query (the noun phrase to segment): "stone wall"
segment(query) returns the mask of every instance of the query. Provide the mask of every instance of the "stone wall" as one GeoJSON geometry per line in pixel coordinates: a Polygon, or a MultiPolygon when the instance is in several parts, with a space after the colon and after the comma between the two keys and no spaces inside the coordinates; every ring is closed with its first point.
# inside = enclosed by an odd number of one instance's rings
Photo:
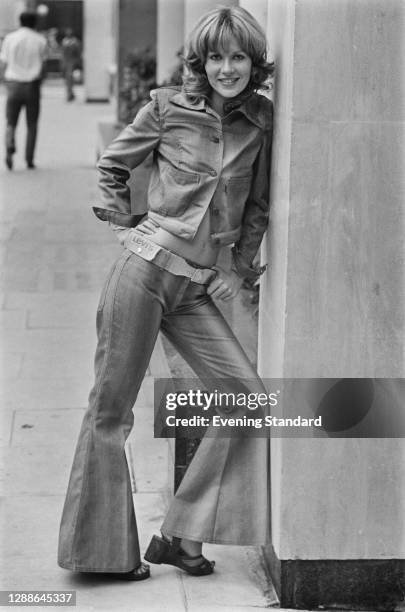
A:
{"type": "MultiPolygon", "coordinates": [[[[262,376],[329,377],[404,377],[404,232],[403,209],[404,126],[403,81],[404,3],[394,0],[367,1],[339,0],[269,0],[268,33],[277,66],[271,226],[263,252],[270,266],[262,286],[259,339],[259,363],[262,376]]],[[[272,522],[273,542],[278,559],[400,559],[405,557],[405,535],[403,522],[397,520],[404,506],[404,470],[405,445],[402,439],[353,439],[283,440],[272,440],[272,522]]]]}

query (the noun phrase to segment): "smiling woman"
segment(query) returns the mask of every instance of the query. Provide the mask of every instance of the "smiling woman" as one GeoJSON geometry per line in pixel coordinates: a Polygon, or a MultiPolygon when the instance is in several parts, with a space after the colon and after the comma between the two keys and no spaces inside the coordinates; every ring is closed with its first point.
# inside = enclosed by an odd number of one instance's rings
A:
{"type": "MultiPolygon", "coordinates": [[[[101,156],[99,162],[101,203],[93,209],[99,219],[109,222],[126,248],[113,267],[106,282],[97,312],[98,340],[95,364],[96,378],[78,443],[62,518],[59,545],[59,563],[63,568],[85,572],[114,573],[118,579],[141,580],[149,577],[149,567],[141,561],[129,475],[125,455],[125,442],[133,423],[132,410],[160,329],[204,382],[217,381],[220,392],[266,393],[263,384],[214,301],[235,298],[245,278],[257,278],[262,270],[252,264],[268,222],[270,155],[272,135],[272,102],[257,93],[273,70],[266,60],[266,39],[258,23],[244,10],[238,7],[212,10],[199,21],[190,36],[185,57],[187,72],[183,87],[165,87],[151,92],[151,99],[101,156]],[[132,215],[128,181],[130,174],[152,152],[153,158],[146,216],[132,215]],[[218,265],[220,249],[234,246],[227,265],[218,265]]],[[[162,524],[162,537],[154,536],[144,556],[148,562],[172,564],[195,576],[211,574],[215,566],[202,555],[202,542],[248,545],[265,543],[268,537],[268,440],[249,436],[225,438],[219,433],[203,438],[162,524]]]]}

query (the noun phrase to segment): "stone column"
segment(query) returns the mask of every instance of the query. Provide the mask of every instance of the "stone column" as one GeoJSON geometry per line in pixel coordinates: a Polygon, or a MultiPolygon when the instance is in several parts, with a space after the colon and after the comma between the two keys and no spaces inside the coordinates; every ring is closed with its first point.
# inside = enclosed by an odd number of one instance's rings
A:
{"type": "Polygon", "coordinates": [[[185,0],[158,0],[157,21],[157,81],[159,84],[168,79],[176,67],[178,60],[176,55],[184,43],[184,4],[185,0]]]}
{"type": "Polygon", "coordinates": [[[124,98],[121,91],[128,86],[125,66],[129,53],[135,53],[142,57],[148,49],[154,57],[156,54],[157,30],[157,0],[119,0],[118,21],[118,95],[119,99],[118,108],[118,121],[128,121],[125,96],[124,98]]]}
{"type": "Polygon", "coordinates": [[[268,0],[239,0],[239,6],[245,9],[250,12],[264,29],[266,28],[268,11],[268,0]]]}
{"type": "MultiPolygon", "coordinates": [[[[351,0],[269,0],[268,33],[277,67],[275,94],[275,126],[272,169],[272,218],[264,256],[271,265],[262,283],[259,336],[259,365],[262,376],[273,377],[333,378],[380,377],[379,388],[390,389],[385,398],[388,410],[404,401],[404,285],[403,264],[405,252],[403,212],[404,122],[404,89],[403,50],[405,7],[400,0],[370,0],[362,3],[351,0]]],[[[348,438],[343,431],[339,439],[272,439],[272,524],[273,552],[269,552],[282,607],[355,606],[371,609],[393,609],[402,598],[405,563],[405,526],[402,517],[405,499],[405,440],[384,438],[384,426],[380,438],[348,438]]]]}
{"type": "Polygon", "coordinates": [[[84,0],[83,6],[84,16],[84,47],[83,51],[85,83],[85,97],[87,102],[96,102],[107,101],[112,94],[113,78],[113,73],[116,62],[116,24],[117,0],[84,0]]]}
{"type": "Polygon", "coordinates": [[[19,26],[19,21],[18,16],[25,9],[24,3],[18,2],[15,0],[3,0],[0,4],[0,41],[2,41],[5,35],[14,30],[19,26]]]}

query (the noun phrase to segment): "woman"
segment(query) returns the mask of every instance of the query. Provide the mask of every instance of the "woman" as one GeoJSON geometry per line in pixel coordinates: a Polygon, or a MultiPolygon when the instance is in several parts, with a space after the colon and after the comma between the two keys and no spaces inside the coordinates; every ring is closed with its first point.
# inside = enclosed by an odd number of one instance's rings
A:
{"type": "MultiPolygon", "coordinates": [[[[247,11],[236,8],[215,9],[202,17],[190,35],[185,56],[186,72],[183,88],[162,88],[152,92],[152,99],[107,149],[98,164],[103,205],[94,209],[99,218],[110,223],[126,249],[114,265],[100,298],[97,316],[98,343],[95,360],[96,378],[80,433],[61,522],[58,563],[73,571],[108,573],[131,581],[149,577],[149,566],[141,562],[136,524],[124,445],[133,423],[132,409],[160,328],[187,360],[201,380],[219,380],[222,389],[264,390],[256,373],[212,299],[229,300],[237,294],[245,277],[256,277],[260,271],[251,266],[267,225],[272,109],[270,101],[254,92],[263,86],[273,69],[266,61],[266,39],[259,25],[247,11]],[[131,171],[153,151],[153,163],[146,216],[131,215],[128,181],[131,171]],[[234,243],[232,261],[228,268],[216,265],[220,249],[234,243]]],[[[215,434],[203,440],[170,507],[162,528],[162,538],[154,537],[145,556],[151,562],[173,564],[196,576],[211,573],[214,565],[202,556],[202,541],[235,544],[262,544],[267,536],[267,440],[247,437],[225,438],[215,434]]]]}

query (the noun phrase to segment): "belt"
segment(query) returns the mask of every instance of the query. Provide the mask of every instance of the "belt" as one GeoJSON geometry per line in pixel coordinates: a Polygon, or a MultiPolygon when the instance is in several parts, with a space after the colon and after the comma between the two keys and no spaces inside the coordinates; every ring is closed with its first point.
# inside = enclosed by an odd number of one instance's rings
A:
{"type": "Polygon", "coordinates": [[[208,284],[216,275],[216,271],[208,268],[197,268],[187,263],[185,259],[149,240],[142,235],[132,231],[124,243],[125,248],[126,248],[140,257],[175,275],[188,277],[193,282],[200,284],[208,284]]]}

